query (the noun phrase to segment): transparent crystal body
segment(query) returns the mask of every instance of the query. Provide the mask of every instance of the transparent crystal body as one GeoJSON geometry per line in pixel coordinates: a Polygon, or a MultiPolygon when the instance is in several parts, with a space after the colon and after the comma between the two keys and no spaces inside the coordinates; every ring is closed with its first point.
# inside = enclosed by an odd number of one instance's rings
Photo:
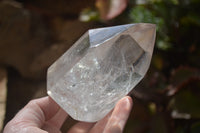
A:
{"type": "Polygon", "coordinates": [[[156,33],[155,25],[143,23],[131,24],[90,30],[83,35],[76,43],[53,64],[49,67],[47,77],[47,85],[48,95],[50,96],[73,118],[80,121],[93,122],[100,120],[113,109],[117,101],[129,93],[138,83],[144,76],[149,67],[153,51],[156,33]]]}

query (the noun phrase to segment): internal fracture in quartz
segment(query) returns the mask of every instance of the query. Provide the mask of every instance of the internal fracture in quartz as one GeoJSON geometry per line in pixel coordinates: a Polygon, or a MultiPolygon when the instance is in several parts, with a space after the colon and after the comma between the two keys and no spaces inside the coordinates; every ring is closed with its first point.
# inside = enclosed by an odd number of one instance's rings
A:
{"type": "Polygon", "coordinates": [[[148,69],[151,59],[153,51],[156,32],[155,25],[151,24],[140,23],[138,24],[131,24],[112,27],[89,30],[65,53],[48,69],[47,84],[48,93],[71,117],[79,121],[94,122],[101,119],[113,109],[117,101],[129,93],[138,83],[144,76],[148,69]]]}

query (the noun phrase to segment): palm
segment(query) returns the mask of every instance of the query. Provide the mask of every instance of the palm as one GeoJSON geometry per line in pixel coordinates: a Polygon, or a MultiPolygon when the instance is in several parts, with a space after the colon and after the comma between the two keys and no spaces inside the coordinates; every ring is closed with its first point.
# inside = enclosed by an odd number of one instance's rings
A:
{"type": "MultiPolygon", "coordinates": [[[[44,97],[44,98],[33,100],[22,109],[6,126],[4,130],[4,133],[18,133],[16,132],[24,133],[28,132],[29,133],[61,133],[60,129],[63,123],[66,119],[69,116],[49,97],[44,97]]],[[[110,133],[121,133],[126,122],[132,106],[132,102],[130,97],[127,96],[127,97],[120,100],[117,104],[114,110],[108,114],[105,118],[97,122],[98,123],[93,123],[79,122],[72,127],[68,132],[71,133],[103,133],[101,132],[110,133]]]]}

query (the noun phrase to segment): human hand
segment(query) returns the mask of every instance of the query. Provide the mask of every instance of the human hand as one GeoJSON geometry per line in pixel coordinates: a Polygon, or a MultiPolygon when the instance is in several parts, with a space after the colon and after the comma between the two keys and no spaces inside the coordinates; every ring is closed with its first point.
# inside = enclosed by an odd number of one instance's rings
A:
{"type": "MultiPolygon", "coordinates": [[[[61,133],[60,129],[62,125],[68,116],[68,114],[57,105],[49,96],[42,98],[30,101],[23,109],[19,111],[16,115],[5,127],[3,133],[61,133]]],[[[72,127],[68,132],[69,133],[122,133],[132,107],[132,100],[129,96],[125,96],[127,97],[122,98],[116,105],[113,111],[109,113],[106,117],[99,121],[95,123],[93,123],[79,122],[72,127]]]]}

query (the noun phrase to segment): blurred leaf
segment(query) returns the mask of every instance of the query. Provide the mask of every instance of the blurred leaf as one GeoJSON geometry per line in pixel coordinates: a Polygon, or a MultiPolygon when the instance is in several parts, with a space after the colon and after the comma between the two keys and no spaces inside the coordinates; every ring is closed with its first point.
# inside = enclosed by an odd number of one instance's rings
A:
{"type": "Polygon", "coordinates": [[[143,5],[148,3],[150,1],[148,0],[135,0],[135,3],[138,5],[143,5]]]}
{"type": "Polygon", "coordinates": [[[151,115],[148,109],[148,103],[145,103],[140,100],[136,98],[132,98],[134,99],[134,109],[132,111],[130,115],[124,131],[126,133],[143,133],[147,132],[149,125],[148,125],[149,123],[150,118],[151,120],[151,115]]]}
{"type": "Polygon", "coordinates": [[[200,26],[200,17],[195,14],[190,14],[184,17],[180,20],[183,25],[196,25],[200,26]]]}
{"type": "Polygon", "coordinates": [[[177,0],[170,0],[173,4],[178,5],[179,3],[179,1],[177,0]]]}
{"type": "Polygon", "coordinates": [[[151,114],[155,114],[156,112],[156,110],[157,108],[155,103],[149,103],[149,106],[148,106],[151,114]]]}
{"type": "Polygon", "coordinates": [[[149,0],[150,3],[159,3],[163,1],[164,0],[149,0]]]}
{"type": "Polygon", "coordinates": [[[148,125],[146,121],[144,121],[136,119],[137,120],[128,120],[128,121],[124,130],[124,133],[146,133],[148,130],[148,125]]]}
{"type": "Polygon", "coordinates": [[[191,51],[189,51],[190,53],[188,56],[188,62],[187,63],[197,67],[198,68],[200,68],[200,62],[198,61],[200,56],[200,47],[198,43],[194,48],[194,49],[191,50],[190,48],[191,51]]]}
{"type": "Polygon", "coordinates": [[[151,10],[144,6],[137,6],[133,8],[132,8],[130,13],[129,15],[131,19],[134,23],[151,23],[156,24],[157,32],[157,40],[156,44],[157,48],[164,50],[169,50],[167,49],[171,48],[169,41],[170,40],[168,36],[166,35],[165,26],[165,22],[163,18],[156,16],[155,12],[151,10]]]}
{"type": "Polygon", "coordinates": [[[200,122],[199,122],[192,124],[191,129],[191,133],[200,133],[200,122]]]}
{"type": "Polygon", "coordinates": [[[166,79],[163,73],[157,71],[152,68],[151,67],[149,72],[144,78],[133,90],[133,95],[138,98],[146,101],[152,101],[156,103],[158,103],[162,102],[165,98],[164,96],[165,96],[166,83],[166,79]]]}
{"type": "Polygon", "coordinates": [[[193,94],[192,92],[188,91],[183,91],[181,92],[175,96],[174,103],[173,102],[174,109],[180,113],[189,114],[192,116],[190,117],[196,117],[200,118],[200,113],[199,115],[200,109],[200,99],[193,94]]]}
{"type": "Polygon", "coordinates": [[[130,18],[136,23],[153,23],[157,25],[157,30],[160,30],[164,23],[163,19],[155,16],[155,14],[143,6],[137,6],[133,8],[130,14],[130,18]]]}
{"type": "Polygon", "coordinates": [[[175,133],[186,133],[183,128],[184,127],[179,127],[175,129],[175,133]]]}
{"type": "Polygon", "coordinates": [[[168,91],[167,95],[170,96],[174,95],[175,94],[179,91],[181,87],[185,87],[183,86],[188,83],[192,78],[200,78],[200,72],[196,69],[188,67],[182,67],[184,66],[180,67],[174,70],[171,75],[168,87],[168,89],[167,87],[168,91]]]}
{"type": "Polygon", "coordinates": [[[189,5],[191,1],[192,0],[179,0],[179,3],[183,5],[189,5]]]}
{"type": "Polygon", "coordinates": [[[164,115],[160,114],[158,114],[154,116],[151,123],[151,132],[154,133],[167,133],[168,132],[167,129],[166,122],[164,118],[164,115]]]}
{"type": "Polygon", "coordinates": [[[200,2],[199,0],[191,0],[191,3],[199,4],[200,2]]]}
{"type": "Polygon", "coordinates": [[[89,8],[84,9],[82,12],[81,12],[79,17],[80,21],[87,22],[95,20],[98,20],[99,18],[99,14],[95,11],[89,8]]]}
{"type": "Polygon", "coordinates": [[[156,43],[157,45],[156,46],[160,49],[165,51],[171,48],[171,46],[169,42],[167,41],[162,40],[158,40],[156,43]]]}
{"type": "Polygon", "coordinates": [[[174,118],[184,118],[189,119],[190,117],[193,118],[200,118],[200,89],[199,91],[200,85],[200,79],[196,79],[198,80],[192,80],[188,83],[183,86],[182,87],[178,93],[177,91],[177,93],[170,101],[169,107],[175,112],[176,112],[176,114],[172,114],[174,118]]]}
{"type": "Polygon", "coordinates": [[[177,68],[176,70],[174,70],[170,79],[170,84],[171,84],[175,87],[177,88],[181,86],[181,85],[189,80],[194,77],[200,77],[200,71],[199,73],[198,69],[196,69],[188,67],[181,67],[177,68]]]}
{"type": "Polygon", "coordinates": [[[157,55],[154,55],[152,59],[152,63],[158,70],[162,70],[164,63],[163,59],[160,55],[156,54],[157,55]]]}

